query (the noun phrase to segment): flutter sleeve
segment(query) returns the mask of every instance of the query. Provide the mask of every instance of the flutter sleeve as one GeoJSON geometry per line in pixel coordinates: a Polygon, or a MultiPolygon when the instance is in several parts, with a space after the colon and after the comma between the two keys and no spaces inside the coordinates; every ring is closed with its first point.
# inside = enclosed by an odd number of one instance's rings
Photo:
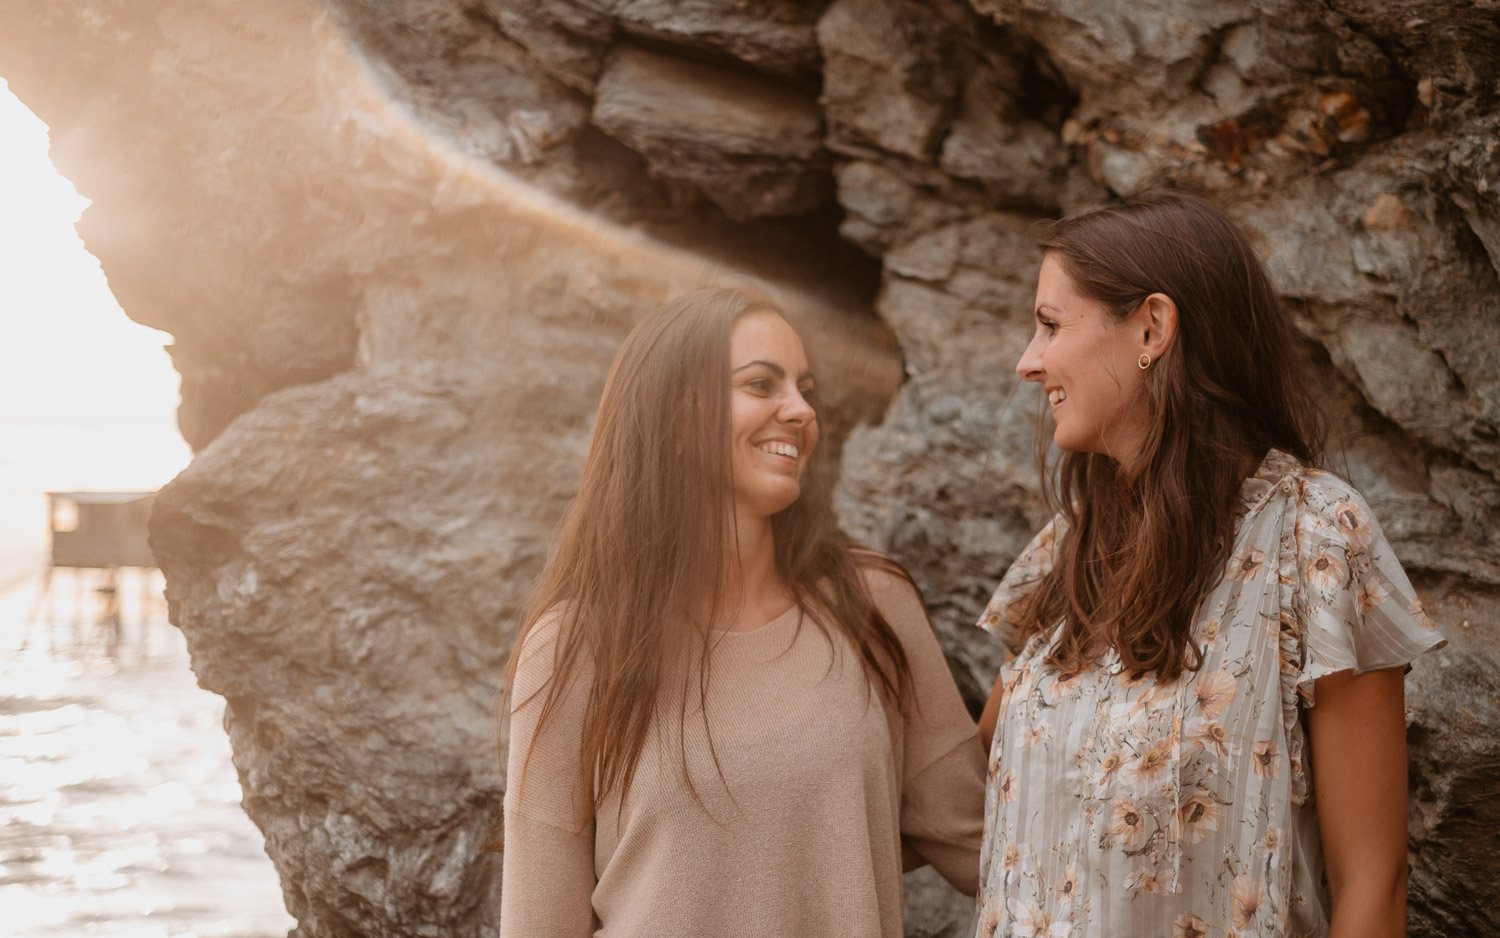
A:
{"type": "Polygon", "coordinates": [[[872,575],[872,598],[901,640],[911,670],[913,699],[902,729],[900,832],[904,840],[958,890],[971,896],[977,891],[980,846],[983,834],[985,754],[976,727],[963,702],[916,589],[902,577],[887,573],[872,575]]]}
{"type": "Polygon", "coordinates": [[[547,721],[539,726],[539,716],[552,684],[557,633],[556,620],[543,619],[525,639],[512,693],[504,811],[503,857],[500,938],[588,938],[594,934],[593,894],[596,884],[594,869],[594,826],[588,797],[578,768],[587,675],[564,683],[547,721]]]}
{"type": "Polygon", "coordinates": [[[1304,483],[1296,523],[1298,581],[1295,603],[1304,628],[1304,655],[1296,688],[1306,707],[1314,704],[1314,684],[1318,678],[1349,669],[1356,673],[1407,665],[1419,655],[1446,643],[1428,616],[1369,507],[1359,493],[1327,473],[1317,473],[1304,483]]]}
{"type": "Polygon", "coordinates": [[[1056,559],[1057,541],[1065,526],[1061,517],[1057,516],[1047,523],[1011,564],[977,624],[992,634],[1014,652],[1020,651],[1016,624],[1009,614],[1012,606],[1031,592],[1040,580],[1052,570],[1056,559]]]}

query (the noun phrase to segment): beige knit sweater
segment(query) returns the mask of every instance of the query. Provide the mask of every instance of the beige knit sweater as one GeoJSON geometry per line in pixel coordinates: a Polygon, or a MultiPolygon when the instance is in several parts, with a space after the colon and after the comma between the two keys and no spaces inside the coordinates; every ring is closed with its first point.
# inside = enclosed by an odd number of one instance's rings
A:
{"type": "Polygon", "coordinates": [[[627,796],[611,795],[592,819],[578,779],[579,734],[589,675],[574,675],[536,745],[523,780],[521,765],[535,732],[556,643],[556,624],[541,624],[525,644],[514,690],[506,793],[501,938],[832,938],[836,936],[899,938],[902,934],[901,838],[962,891],[974,894],[983,824],[983,751],[914,589],[889,573],[871,573],[874,599],[903,642],[912,669],[917,705],[904,720],[881,704],[847,640],[830,637],[795,609],[751,632],[716,633],[706,706],[717,770],[696,702],[681,732],[676,716],[656,721],[627,796]],[[682,733],[686,734],[686,766],[703,804],[696,802],[683,780],[682,733]]]}

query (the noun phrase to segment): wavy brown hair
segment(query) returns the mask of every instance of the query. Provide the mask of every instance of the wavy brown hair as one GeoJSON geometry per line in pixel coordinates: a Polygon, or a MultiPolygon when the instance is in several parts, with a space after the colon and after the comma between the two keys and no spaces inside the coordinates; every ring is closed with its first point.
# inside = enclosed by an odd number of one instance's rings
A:
{"type": "Polygon", "coordinates": [[[1236,497],[1243,480],[1273,446],[1315,467],[1321,460],[1326,427],[1314,397],[1306,348],[1246,237],[1224,211],[1200,197],[1165,189],[1044,226],[1037,232],[1037,245],[1056,256],[1080,293],[1100,303],[1113,320],[1124,320],[1153,292],[1173,299],[1179,318],[1176,340],[1146,374],[1140,405],[1149,416],[1141,450],[1125,463],[1100,454],[1069,452],[1048,472],[1047,446],[1038,446],[1046,500],[1066,524],[1056,546],[1056,564],[1013,615],[1023,637],[1063,625],[1047,659],[1065,672],[1078,672],[1112,646],[1120,656],[1123,670],[1170,680],[1201,665],[1202,655],[1192,638],[1195,611],[1224,575],[1234,537],[1236,497]]]}
{"type": "MultiPolygon", "coordinates": [[[[677,297],[635,326],[618,352],[605,385],[580,488],[560,527],[555,552],[532,593],[509,665],[507,687],[512,686],[526,639],[545,617],[560,616],[554,662],[533,744],[548,723],[562,686],[591,664],[579,772],[596,810],[610,792],[628,790],[651,723],[673,708],[685,720],[690,686],[668,695],[686,669],[675,667],[672,625],[708,625],[725,610],[724,582],[736,559],[730,441],[730,339],[735,324],[750,312],[782,312],[772,299],[746,287],[708,287],[677,297]]],[[[862,569],[876,564],[906,577],[899,565],[858,548],[838,532],[830,502],[834,471],[827,447],[815,447],[803,475],[800,498],[772,518],[776,569],[816,626],[841,633],[853,645],[874,688],[901,713],[908,707],[910,672],[902,644],[871,598],[862,569]]],[[[699,700],[707,693],[709,642],[700,642],[699,700]]],[[[507,690],[502,713],[512,712],[507,690]]]]}

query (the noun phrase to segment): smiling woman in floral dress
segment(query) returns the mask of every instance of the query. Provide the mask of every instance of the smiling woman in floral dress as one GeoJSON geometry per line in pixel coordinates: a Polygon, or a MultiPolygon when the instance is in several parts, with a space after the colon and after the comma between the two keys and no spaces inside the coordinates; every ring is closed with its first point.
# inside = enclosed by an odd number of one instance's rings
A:
{"type": "Polygon", "coordinates": [[[1163,192],[1053,224],[1039,241],[1045,252],[1035,303],[1036,332],[1016,371],[1045,389],[1061,459],[1047,491],[1056,514],[1008,570],[981,623],[1014,649],[981,720],[981,734],[992,735],[977,928],[979,937],[1399,936],[1405,934],[1406,806],[1403,665],[1441,642],[1362,497],[1344,480],[1319,468],[1322,440],[1318,393],[1299,357],[1295,332],[1244,236],[1221,211],[1197,197],[1163,192]]]}

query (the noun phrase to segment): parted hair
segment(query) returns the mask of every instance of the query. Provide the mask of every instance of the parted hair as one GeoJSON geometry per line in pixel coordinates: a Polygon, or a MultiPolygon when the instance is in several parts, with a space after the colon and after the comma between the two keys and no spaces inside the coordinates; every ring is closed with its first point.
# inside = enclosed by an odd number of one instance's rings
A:
{"type": "MultiPolygon", "coordinates": [[[[700,641],[701,668],[674,668],[673,627],[711,624],[725,610],[722,586],[736,559],[730,443],[730,340],[736,322],[752,312],[783,312],[772,298],[746,286],[703,287],[675,298],[640,322],[625,339],[608,374],[579,489],[559,528],[554,554],[533,589],[510,661],[502,713],[521,703],[508,697],[527,638],[544,618],[558,617],[558,638],[533,745],[551,720],[561,687],[590,665],[583,727],[562,730],[581,733],[580,776],[596,810],[611,791],[628,791],[652,721],[672,711],[685,720],[691,687],[674,683],[680,675],[697,672],[699,701],[708,693],[710,643],[700,641]]],[[[858,548],[837,529],[832,508],[834,472],[828,447],[814,448],[796,502],[772,517],[776,569],[816,627],[842,632],[858,653],[871,685],[902,713],[909,704],[910,670],[900,640],[874,603],[864,575],[874,565],[906,577],[900,565],[858,548]]]]}
{"type": "Polygon", "coordinates": [[[1035,242],[1058,260],[1080,293],[1100,303],[1111,318],[1123,320],[1154,292],[1170,296],[1179,311],[1176,340],[1147,371],[1138,405],[1146,410],[1148,427],[1139,451],[1128,461],[1086,452],[1066,452],[1049,470],[1046,446],[1037,447],[1048,506],[1063,519],[1054,566],[1012,614],[1022,638],[1063,624],[1048,659],[1065,672],[1077,672],[1114,648],[1125,671],[1171,680],[1202,665],[1201,651],[1191,639],[1195,612],[1225,573],[1234,535],[1237,493],[1245,477],[1273,446],[1314,467],[1321,461],[1327,428],[1315,398],[1305,340],[1301,338],[1244,233],[1223,210],[1203,198],[1173,190],[1162,190],[1039,227],[1035,242]]]}

